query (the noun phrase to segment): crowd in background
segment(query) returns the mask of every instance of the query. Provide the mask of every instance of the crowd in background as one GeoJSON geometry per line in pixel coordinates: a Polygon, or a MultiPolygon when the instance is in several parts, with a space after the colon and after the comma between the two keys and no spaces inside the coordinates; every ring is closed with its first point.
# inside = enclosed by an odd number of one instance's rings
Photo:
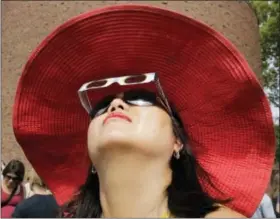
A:
{"type": "MultiPolygon", "coordinates": [[[[25,178],[25,172],[26,172],[24,164],[20,161],[16,160],[12,160],[6,165],[2,160],[1,170],[2,174],[1,179],[1,218],[55,218],[58,213],[59,207],[55,200],[55,199],[51,192],[38,175],[33,168],[25,178]]],[[[273,176],[272,183],[272,188],[271,197],[267,194],[265,194],[258,208],[252,218],[280,218],[280,207],[279,184],[279,171],[273,176]]]]}
{"type": "Polygon", "coordinates": [[[44,183],[33,168],[25,178],[25,169],[24,164],[20,161],[16,160],[12,160],[6,166],[2,161],[2,165],[1,170],[2,170],[1,197],[2,195],[1,204],[1,217],[4,218],[54,218],[58,215],[58,211],[59,207],[54,198],[51,192],[44,183]]]}

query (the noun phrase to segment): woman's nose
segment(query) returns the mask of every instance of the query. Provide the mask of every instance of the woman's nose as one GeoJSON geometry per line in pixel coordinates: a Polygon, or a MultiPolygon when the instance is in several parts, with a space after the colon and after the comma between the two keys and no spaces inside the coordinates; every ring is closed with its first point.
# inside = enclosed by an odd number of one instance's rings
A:
{"type": "Polygon", "coordinates": [[[108,112],[118,111],[119,110],[121,111],[126,110],[124,111],[128,110],[129,107],[127,103],[125,103],[122,99],[118,98],[117,98],[113,100],[110,105],[108,109],[108,112]]]}

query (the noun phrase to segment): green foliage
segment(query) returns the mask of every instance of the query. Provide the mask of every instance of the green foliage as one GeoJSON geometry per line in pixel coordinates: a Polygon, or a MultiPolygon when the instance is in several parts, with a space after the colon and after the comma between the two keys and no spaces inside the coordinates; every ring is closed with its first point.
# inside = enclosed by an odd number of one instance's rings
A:
{"type": "MultiPolygon", "coordinates": [[[[264,86],[268,91],[269,98],[272,104],[279,108],[280,106],[279,100],[280,98],[279,82],[280,60],[280,0],[274,1],[249,1],[256,13],[259,23],[260,33],[261,39],[262,61],[262,74],[264,81],[264,86]]],[[[277,145],[276,155],[276,159],[280,164],[280,129],[279,125],[275,125],[275,130],[277,145]]]]}
{"type": "Polygon", "coordinates": [[[250,2],[256,13],[258,18],[260,30],[261,39],[262,59],[262,63],[263,71],[262,73],[264,81],[264,87],[267,88],[270,101],[277,107],[280,107],[279,98],[280,98],[279,91],[279,81],[280,59],[280,0],[274,1],[250,1],[250,2]]]}

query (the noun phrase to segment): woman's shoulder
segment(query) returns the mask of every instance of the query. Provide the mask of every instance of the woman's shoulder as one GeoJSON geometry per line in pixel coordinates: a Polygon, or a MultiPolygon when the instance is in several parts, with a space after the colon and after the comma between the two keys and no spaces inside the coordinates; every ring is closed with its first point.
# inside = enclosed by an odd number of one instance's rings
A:
{"type": "Polygon", "coordinates": [[[246,218],[245,216],[235,211],[230,209],[225,206],[220,206],[220,208],[215,211],[212,212],[206,215],[205,218],[246,218]]]}

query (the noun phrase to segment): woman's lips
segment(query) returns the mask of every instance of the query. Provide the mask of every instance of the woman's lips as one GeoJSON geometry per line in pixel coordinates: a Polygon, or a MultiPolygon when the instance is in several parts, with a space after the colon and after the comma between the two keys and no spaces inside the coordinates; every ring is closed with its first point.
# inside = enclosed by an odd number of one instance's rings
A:
{"type": "Polygon", "coordinates": [[[117,118],[125,120],[129,122],[133,122],[132,121],[129,117],[122,113],[116,112],[112,112],[114,113],[110,113],[105,119],[104,118],[103,125],[110,119],[113,118],[117,118]]]}

